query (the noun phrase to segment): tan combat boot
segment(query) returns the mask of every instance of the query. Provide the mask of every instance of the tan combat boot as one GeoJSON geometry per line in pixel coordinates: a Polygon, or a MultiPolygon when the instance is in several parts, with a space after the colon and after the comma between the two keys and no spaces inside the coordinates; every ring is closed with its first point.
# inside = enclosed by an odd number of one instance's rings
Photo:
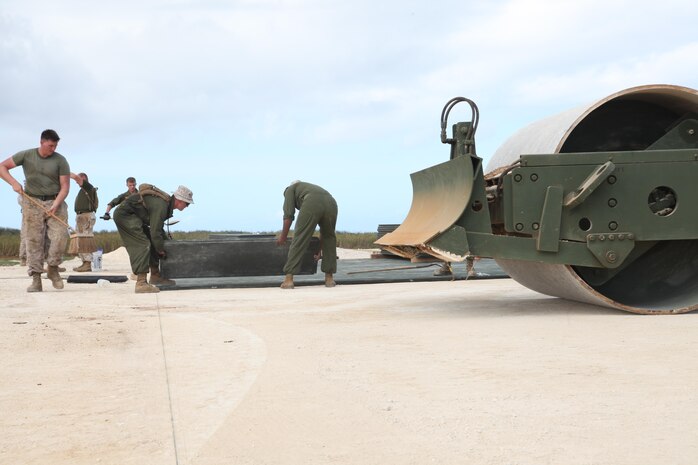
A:
{"type": "Polygon", "coordinates": [[[156,293],[160,291],[157,287],[147,283],[147,273],[139,273],[137,276],[137,280],[135,286],[135,293],[156,293]]]}
{"type": "Polygon", "coordinates": [[[82,265],[73,268],[74,271],[79,272],[91,272],[92,270],[91,266],[91,262],[87,261],[83,261],[82,265]]]}
{"type": "Polygon", "coordinates": [[[294,288],[293,275],[291,274],[286,274],[283,282],[280,287],[283,289],[292,289],[294,288]]]}
{"type": "Polygon", "coordinates": [[[63,289],[64,285],[63,280],[58,271],[58,266],[52,266],[48,265],[47,278],[51,280],[52,284],[55,289],[63,289]]]}
{"type": "Polygon", "coordinates": [[[32,284],[27,288],[27,292],[42,292],[42,287],[41,274],[36,272],[35,272],[31,274],[32,278],[32,284]]]}
{"type": "Polygon", "coordinates": [[[328,287],[335,287],[336,284],[333,278],[333,274],[331,273],[325,273],[325,286],[328,287]]]}
{"type": "Polygon", "coordinates": [[[168,279],[161,276],[158,268],[151,266],[150,269],[150,284],[155,285],[172,286],[177,283],[173,280],[168,279]]]}

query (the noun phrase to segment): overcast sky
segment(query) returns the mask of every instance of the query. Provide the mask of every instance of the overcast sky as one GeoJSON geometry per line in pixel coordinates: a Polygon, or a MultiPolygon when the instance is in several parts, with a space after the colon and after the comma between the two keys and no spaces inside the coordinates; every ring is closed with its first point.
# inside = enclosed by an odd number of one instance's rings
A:
{"type": "MultiPolygon", "coordinates": [[[[339,203],[338,231],[376,231],[378,224],[402,222],[413,198],[409,174],[448,159],[449,151],[439,140],[439,119],[443,105],[454,96],[466,96],[481,108],[476,148],[485,163],[508,136],[531,122],[636,85],[663,83],[698,88],[698,49],[693,0],[558,0],[431,0],[142,0],[96,1],[0,0],[0,159],[4,159],[21,150],[38,146],[41,130],[52,127],[62,136],[57,151],[67,157],[73,172],[86,172],[99,190],[101,216],[108,201],[125,190],[125,177],[132,176],[171,192],[181,183],[193,189],[195,205],[174,215],[180,230],[214,230],[271,231],[281,229],[282,190],[295,178],[318,184],[331,192],[339,203]]],[[[0,227],[20,227],[21,217],[14,191],[0,180],[0,227]]],[[[466,106],[456,106],[450,122],[470,119],[466,106]]],[[[78,189],[71,180],[70,221],[74,225],[73,201],[78,189]]],[[[114,229],[113,222],[98,220],[95,230],[114,229]]],[[[10,172],[23,181],[21,167],[10,172]]]]}

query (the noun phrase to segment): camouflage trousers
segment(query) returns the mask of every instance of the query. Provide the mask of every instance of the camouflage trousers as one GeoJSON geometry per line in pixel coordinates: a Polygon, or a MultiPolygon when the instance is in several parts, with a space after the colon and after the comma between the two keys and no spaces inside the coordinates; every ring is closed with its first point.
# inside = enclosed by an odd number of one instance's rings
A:
{"type": "MultiPolygon", "coordinates": [[[[53,217],[48,215],[41,209],[29,200],[24,199],[22,210],[23,215],[22,224],[25,234],[25,243],[27,256],[28,274],[37,273],[43,273],[45,260],[49,266],[56,266],[60,265],[67,246],[68,234],[66,226],[53,217]]],[[[64,201],[56,212],[56,216],[67,222],[67,206],[64,201]]],[[[43,201],[38,199],[32,199],[40,204],[47,210],[51,208],[52,200],[43,201]]]]}
{"type": "MultiPolygon", "coordinates": [[[[27,251],[26,242],[27,244],[26,235],[26,227],[24,221],[22,221],[20,235],[19,259],[23,264],[27,264],[27,251]]],[[[44,254],[44,261],[48,255],[48,251],[49,241],[45,241],[44,254]]]]}
{"type": "Polygon", "coordinates": [[[20,238],[19,257],[22,262],[26,262],[27,257],[26,246],[26,228],[24,224],[24,221],[22,221],[21,229],[20,234],[20,238]]]}
{"type": "MultiPolygon", "coordinates": [[[[77,214],[76,221],[76,225],[75,232],[79,234],[83,233],[86,234],[93,234],[93,230],[96,222],[96,216],[94,212],[83,213],[77,214]]],[[[92,262],[93,257],[91,252],[89,253],[79,253],[78,256],[83,262],[92,262]]]]}

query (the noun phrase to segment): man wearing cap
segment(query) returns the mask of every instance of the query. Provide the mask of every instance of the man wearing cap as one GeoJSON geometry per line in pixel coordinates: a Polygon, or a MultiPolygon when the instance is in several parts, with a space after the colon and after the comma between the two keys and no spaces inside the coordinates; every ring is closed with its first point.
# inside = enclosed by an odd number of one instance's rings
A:
{"type": "Polygon", "coordinates": [[[284,269],[285,278],[280,287],[284,289],[294,289],[293,275],[299,271],[303,255],[307,249],[316,226],[320,227],[321,254],[322,260],[321,269],[325,274],[325,287],[335,287],[335,282],[332,275],[336,272],[337,263],[335,230],[338,212],[337,203],[330,193],[321,187],[313,184],[294,180],[284,191],[283,218],[282,230],[277,241],[278,246],[285,244],[290,227],[295,217],[295,209],[299,211],[293,237],[284,269]]]}
{"type": "Polygon", "coordinates": [[[59,267],[67,245],[68,235],[66,226],[68,215],[65,199],[69,193],[70,183],[70,168],[66,158],[56,151],[60,138],[55,130],[47,129],[41,133],[39,147],[21,151],[0,163],[0,177],[12,186],[13,190],[24,197],[22,205],[22,222],[26,235],[26,239],[28,274],[32,277],[32,284],[27,288],[27,292],[42,292],[41,274],[44,269],[44,259],[48,264],[47,276],[51,281],[54,288],[60,289],[64,288],[63,280],[59,273],[59,267]],[[26,182],[26,189],[8,172],[21,164],[26,182]]]}
{"type": "Polygon", "coordinates": [[[113,217],[119,233],[128,253],[133,273],[137,276],[135,288],[135,293],[150,293],[159,292],[159,288],[154,285],[171,285],[175,282],[161,277],[159,270],[159,259],[165,258],[164,241],[168,238],[164,228],[165,221],[171,218],[175,209],[182,211],[193,202],[193,195],[191,190],[184,186],[179,186],[172,196],[149,184],[141,184],[137,193],[126,198],[115,210],[113,217]],[[149,269],[151,274],[149,284],[147,278],[149,269]]]}

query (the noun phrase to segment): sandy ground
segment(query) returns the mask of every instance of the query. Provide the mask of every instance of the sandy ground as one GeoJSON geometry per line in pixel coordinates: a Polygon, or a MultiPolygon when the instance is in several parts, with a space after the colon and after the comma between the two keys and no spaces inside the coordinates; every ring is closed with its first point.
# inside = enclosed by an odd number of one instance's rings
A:
{"type": "MultiPolygon", "coordinates": [[[[542,296],[508,279],[447,282],[300,287],[290,292],[275,288],[172,291],[146,295],[133,294],[133,281],[101,287],[94,284],[68,284],[59,292],[44,279],[44,293],[28,294],[25,268],[0,266],[0,464],[216,464],[673,464],[698,463],[698,315],[638,316],[542,296]]],[[[104,257],[105,274],[128,274],[127,258],[122,249],[104,257]]]]}

